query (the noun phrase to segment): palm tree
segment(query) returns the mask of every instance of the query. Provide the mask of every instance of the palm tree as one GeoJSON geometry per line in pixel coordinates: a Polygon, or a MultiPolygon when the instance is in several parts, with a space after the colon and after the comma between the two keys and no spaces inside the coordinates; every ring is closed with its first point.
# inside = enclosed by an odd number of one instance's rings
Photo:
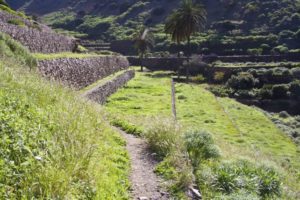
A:
{"type": "Polygon", "coordinates": [[[171,35],[171,39],[178,44],[183,41],[187,41],[188,46],[188,50],[187,57],[188,64],[186,68],[186,75],[188,80],[189,73],[189,69],[191,52],[191,48],[190,43],[192,34],[193,34],[204,29],[206,20],[206,11],[203,6],[204,5],[198,4],[194,4],[193,0],[183,0],[179,8],[176,10],[167,18],[165,26],[165,32],[171,35]]]}
{"type": "Polygon", "coordinates": [[[143,27],[135,33],[133,39],[135,44],[134,45],[138,52],[139,57],[140,59],[141,67],[141,71],[143,71],[143,67],[142,60],[144,59],[145,55],[154,45],[154,38],[152,34],[148,28],[145,28],[143,27]]]}

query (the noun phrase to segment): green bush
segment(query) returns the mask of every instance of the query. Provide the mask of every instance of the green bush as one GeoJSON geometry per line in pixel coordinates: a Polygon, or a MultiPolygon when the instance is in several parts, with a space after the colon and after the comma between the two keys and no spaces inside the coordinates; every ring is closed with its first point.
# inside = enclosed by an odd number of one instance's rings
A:
{"type": "Polygon", "coordinates": [[[225,77],[225,73],[223,72],[215,72],[214,75],[213,80],[218,83],[222,83],[223,82],[225,77]]]}
{"type": "Polygon", "coordinates": [[[153,120],[153,122],[151,122],[151,126],[147,128],[144,134],[144,136],[148,142],[148,143],[150,147],[159,157],[163,158],[172,153],[176,148],[180,148],[181,144],[180,139],[182,135],[181,134],[180,127],[172,120],[153,120]]]}
{"type": "Polygon", "coordinates": [[[220,155],[219,151],[214,144],[214,142],[211,135],[208,133],[204,131],[192,131],[194,132],[189,132],[185,134],[184,139],[187,151],[190,159],[194,168],[197,169],[201,163],[203,161],[220,157],[220,155]]]}
{"type": "Polygon", "coordinates": [[[196,76],[191,77],[191,81],[198,83],[202,83],[206,81],[206,78],[201,74],[199,74],[196,76]]]}
{"type": "Polygon", "coordinates": [[[290,85],[284,84],[280,84],[276,85],[273,85],[272,88],[272,97],[275,99],[286,98],[288,96],[289,86],[290,85]]]}
{"type": "Polygon", "coordinates": [[[300,96],[300,80],[296,80],[298,81],[292,81],[294,82],[290,83],[290,91],[292,95],[293,96],[297,98],[299,98],[300,96]]]}
{"type": "Polygon", "coordinates": [[[247,52],[249,55],[261,55],[263,53],[263,49],[261,48],[256,48],[252,49],[248,49],[247,52]]]}
{"type": "Polygon", "coordinates": [[[222,85],[214,85],[216,86],[211,86],[208,88],[210,92],[211,92],[215,95],[219,97],[227,97],[231,96],[233,92],[232,89],[222,85]]]}
{"type": "Polygon", "coordinates": [[[263,99],[271,99],[273,97],[272,88],[271,86],[264,86],[264,87],[260,89],[259,93],[259,97],[263,99]]]}
{"type": "Polygon", "coordinates": [[[272,49],[272,53],[279,54],[281,54],[288,53],[289,49],[287,46],[283,45],[278,45],[280,46],[277,46],[272,49]]]}
{"type": "Polygon", "coordinates": [[[227,82],[226,84],[230,87],[234,89],[250,89],[255,87],[258,83],[259,82],[257,78],[256,80],[253,75],[247,72],[242,72],[237,75],[233,75],[227,82]]]}
{"type": "Polygon", "coordinates": [[[11,19],[7,21],[7,23],[15,25],[22,27],[26,26],[25,25],[24,21],[20,20],[21,19],[13,18],[15,19],[11,19]]]}
{"type": "Polygon", "coordinates": [[[293,74],[293,77],[300,80],[300,67],[296,67],[296,68],[291,69],[291,73],[293,74]]]}
{"type": "Polygon", "coordinates": [[[237,90],[236,92],[235,90],[234,97],[242,99],[248,99],[255,98],[257,95],[257,91],[255,90],[237,90]]]}

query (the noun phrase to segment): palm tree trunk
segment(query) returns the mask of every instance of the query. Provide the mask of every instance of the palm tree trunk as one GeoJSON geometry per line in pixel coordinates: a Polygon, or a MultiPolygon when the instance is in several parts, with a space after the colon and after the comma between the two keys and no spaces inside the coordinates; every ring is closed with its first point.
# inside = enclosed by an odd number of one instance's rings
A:
{"type": "Polygon", "coordinates": [[[187,59],[186,74],[186,78],[187,82],[189,79],[189,75],[190,61],[191,51],[190,40],[190,36],[188,36],[188,52],[187,59]]]}
{"type": "Polygon", "coordinates": [[[141,54],[140,59],[141,68],[141,72],[143,72],[143,60],[144,54],[141,54]]]}
{"type": "MultiPolygon", "coordinates": [[[[177,77],[179,81],[180,78],[180,70],[181,66],[179,64],[177,71],[177,77]]],[[[180,56],[179,43],[177,44],[178,46],[178,50],[177,54],[178,60],[180,63],[179,59],[180,61],[180,56]]]]}

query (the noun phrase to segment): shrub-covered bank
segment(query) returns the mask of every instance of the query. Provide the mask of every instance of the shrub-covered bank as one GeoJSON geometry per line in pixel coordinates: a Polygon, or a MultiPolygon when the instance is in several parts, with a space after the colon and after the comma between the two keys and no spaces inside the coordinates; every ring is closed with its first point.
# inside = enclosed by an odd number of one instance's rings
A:
{"type": "Polygon", "coordinates": [[[28,66],[34,58],[23,47],[6,37],[0,37],[0,78],[0,174],[0,199],[128,199],[128,182],[127,178],[128,166],[128,157],[124,146],[124,142],[110,127],[101,116],[103,113],[99,107],[84,100],[76,93],[59,85],[40,78],[34,67],[30,71],[28,66]]]}

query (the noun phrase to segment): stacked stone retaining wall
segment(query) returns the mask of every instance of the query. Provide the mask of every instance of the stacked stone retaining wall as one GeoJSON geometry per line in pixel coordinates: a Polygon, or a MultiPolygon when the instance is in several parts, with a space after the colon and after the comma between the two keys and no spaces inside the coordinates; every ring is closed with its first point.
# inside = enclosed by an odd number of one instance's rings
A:
{"type": "Polygon", "coordinates": [[[133,78],[134,78],[135,74],[134,70],[128,70],[114,78],[104,83],[85,93],[84,96],[91,100],[101,104],[104,104],[109,96],[116,92],[120,87],[124,86],[127,82],[133,78]]]}
{"type": "Polygon", "coordinates": [[[53,31],[48,27],[44,25],[31,22],[30,20],[24,19],[18,16],[15,16],[4,11],[0,11],[0,31],[9,35],[14,39],[18,41],[25,46],[32,52],[49,53],[64,52],[69,51],[67,52],[73,51],[76,47],[76,43],[75,39],[67,37],[63,35],[58,34],[53,31]],[[15,25],[8,22],[13,19],[17,19],[23,21],[25,26],[15,25]]]}
{"type": "Polygon", "coordinates": [[[120,56],[96,56],[98,57],[82,58],[61,58],[50,60],[42,60],[38,62],[38,66],[40,71],[42,75],[62,82],[76,89],[80,89],[85,87],[93,83],[118,71],[128,68],[129,66],[128,60],[124,57],[120,56]]]}

